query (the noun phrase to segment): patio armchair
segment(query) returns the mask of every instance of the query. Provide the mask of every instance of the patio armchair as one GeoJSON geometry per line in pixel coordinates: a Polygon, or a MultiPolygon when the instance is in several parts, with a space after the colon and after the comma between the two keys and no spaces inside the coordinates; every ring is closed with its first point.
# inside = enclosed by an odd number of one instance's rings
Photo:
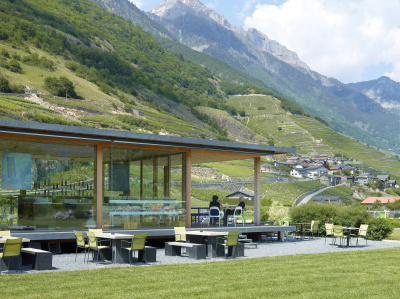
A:
{"type": "Polygon", "coordinates": [[[344,240],[345,236],[344,238],[343,228],[339,225],[333,225],[333,231],[334,241],[332,245],[335,245],[336,243],[336,239],[339,238],[340,244],[341,245],[344,240]]]}
{"type": "Polygon", "coordinates": [[[233,223],[235,227],[237,222],[236,219],[241,219],[243,226],[245,225],[244,214],[243,216],[243,211],[242,207],[238,206],[234,209],[234,211],[233,215],[228,215],[228,223],[231,218],[233,219],[233,223]]]}
{"type": "MultiPolygon", "coordinates": [[[[2,253],[0,253],[0,265],[4,258],[9,257],[19,256],[21,254],[22,240],[23,239],[21,236],[20,238],[12,239],[7,239],[5,244],[4,249],[2,253]]],[[[10,260],[10,259],[8,259],[8,268],[9,270],[10,260]]],[[[1,273],[1,266],[0,268],[0,275],[1,273]]]]}
{"type": "Polygon", "coordinates": [[[209,208],[209,222],[208,226],[210,226],[210,223],[213,222],[212,218],[218,218],[218,223],[220,227],[221,225],[221,216],[220,209],[217,207],[213,206],[209,208]]]}
{"type": "Polygon", "coordinates": [[[232,256],[236,256],[236,247],[238,244],[238,240],[240,233],[240,231],[229,231],[228,234],[227,238],[221,243],[217,243],[217,246],[223,246],[224,248],[224,253],[225,251],[225,247],[227,247],[228,249],[228,255],[229,253],[229,248],[231,248],[232,250],[232,256]]]}
{"type": "Polygon", "coordinates": [[[175,239],[175,241],[180,242],[186,242],[186,234],[180,234],[185,232],[186,232],[186,231],[185,227],[174,227],[175,239]]]}
{"type": "Polygon", "coordinates": [[[367,224],[363,224],[361,225],[360,226],[360,227],[357,238],[356,245],[357,247],[358,245],[358,240],[360,237],[365,239],[366,243],[367,246],[367,234],[368,226],[367,224]]]}
{"type": "Polygon", "coordinates": [[[130,242],[123,240],[122,239],[122,244],[124,244],[124,243],[129,245],[129,247],[121,247],[121,249],[128,250],[129,252],[129,264],[131,264],[131,260],[132,252],[143,250],[145,249],[145,244],[147,236],[147,233],[142,233],[138,234],[134,234],[131,242],[130,242]]]}
{"type": "MultiPolygon", "coordinates": [[[[109,249],[111,248],[111,244],[110,242],[110,246],[102,245],[100,245],[100,240],[96,237],[94,232],[88,231],[87,234],[89,247],[88,254],[89,255],[89,252],[92,251],[92,256],[94,261],[94,251],[98,252],[97,253],[97,262],[99,259],[101,249],[102,250],[109,249]]],[[[87,261],[88,263],[89,257],[89,256],[88,255],[87,261]]]]}
{"type": "Polygon", "coordinates": [[[325,239],[325,243],[326,245],[326,240],[328,236],[331,236],[333,239],[334,234],[333,233],[333,224],[327,223],[325,223],[325,228],[326,232],[325,239]]]}
{"type": "Polygon", "coordinates": [[[74,232],[76,239],[76,254],[75,261],[76,263],[78,248],[80,248],[84,249],[84,263],[86,258],[86,253],[87,249],[89,252],[89,244],[87,244],[87,241],[84,236],[82,231],[78,231],[74,230],[74,232]]]}
{"type": "Polygon", "coordinates": [[[314,237],[314,233],[318,233],[317,234],[319,238],[319,227],[320,221],[314,221],[314,219],[311,223],[311,224],[310,228],[306,228],[304,229],[304,233],[309,233],[311,236],[312,239],[314,237]]]}

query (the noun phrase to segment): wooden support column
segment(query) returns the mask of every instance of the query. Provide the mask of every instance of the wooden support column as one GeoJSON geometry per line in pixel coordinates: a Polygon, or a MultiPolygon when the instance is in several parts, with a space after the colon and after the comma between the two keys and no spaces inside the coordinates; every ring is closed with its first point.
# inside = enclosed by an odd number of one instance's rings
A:
{"type": "Polygon", "coordinates": [[[255,159],[254,157],[254,224],[256,225],[260,225],[260,174],[261,170],[260,166],[261,162],[260,161],[260,157],[256,157],[255,159]]]}
{"type": "Polygon", "coordinates": [[[164,197],[169,197],[170,195],[170,168],[171,158],[169,155],[167,158],[167,164],[168,165],[164,166],[164,197]]]}
{"type": "Polygon", "coordinates": [[[190,150],[183,155],[182,164],[182,200],[185,201],[183,208],[186,209],[186,227],[189,228],[191,227],[191,150],[190,150]]]}
{"type": "Polygon", "coordinates": [[[143,177],[143,159],[141,159],[140,162],[140,192],[139,190],[140,195],[138,196],[140,196],[140,200],[143,200],[143,180],[144,182],[143,177]]]}
{"type": "Polygon", "coordinates": [[[103,146],[102,144],[98,144],[96,150],[96,165],[95,169],[96,169],[95,173],[96,177],[95,182],[96,183],[95,188],[96,192],[95,196],[96,200],[96,227],[98,228],[102,228],[102,218],[103,196],[103,146]]]}
{"type": "Polygon", "coordinates": [[[153,160],[153,198],[157,198],[158,196],[158,157],[154,157],[153,160]]]}

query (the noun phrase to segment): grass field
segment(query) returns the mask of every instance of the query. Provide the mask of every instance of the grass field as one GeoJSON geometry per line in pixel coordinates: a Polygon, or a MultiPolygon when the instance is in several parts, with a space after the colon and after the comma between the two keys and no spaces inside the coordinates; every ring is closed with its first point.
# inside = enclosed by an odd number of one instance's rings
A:
{"type": "Polygon", "coordinates": [[[211,297],[246,298],[398,298],[398,284],[400,280],[400,270],[398,259],[400,248],[387,249],[284,256],[234,260],[219,262],[141,266],[75,271],[13,275],[3,275],[0,279],[1,294],[2,298],[151,298],[207,298],[211,297]]]}

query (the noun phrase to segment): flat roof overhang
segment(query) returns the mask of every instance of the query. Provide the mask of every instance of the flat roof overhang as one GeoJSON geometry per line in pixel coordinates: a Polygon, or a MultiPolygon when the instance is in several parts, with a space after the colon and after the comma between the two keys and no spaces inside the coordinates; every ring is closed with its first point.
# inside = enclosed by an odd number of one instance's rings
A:
{"type": "Polygon", "coordinates": [[[198,163],[224,161],[229,160],[252,158],[269,155],[292,153],[296,153],[296,148],[279,147],[256,144],[231,142],[192,138],[140,133],[124,131],[109,130],[93,128],[49,124],[44,123],[0,119],[0,134],[13,135],[21,137],[33,137],[77,141],[85,141],[93,143],[98,143],[120,145],[128,145],[146,147],[160,147],[166,149],[189,149],[192,153],[192,163],[198,163]]]}

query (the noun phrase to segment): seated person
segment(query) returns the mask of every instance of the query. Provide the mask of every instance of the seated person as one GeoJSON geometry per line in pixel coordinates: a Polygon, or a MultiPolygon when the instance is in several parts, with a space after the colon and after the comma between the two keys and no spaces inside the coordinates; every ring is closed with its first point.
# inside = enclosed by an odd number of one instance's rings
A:
{"type": "MultiPolygon", "coordinates": [[[[224,217],[224,226],[227,226],[227,222],[229,214],[230,215],[234,215],[234,209],[226,209],[224,217]]],[[[239,202],[238,206],[242,207],[242,211],[244,211],[245,206],[244,197],[239,197],[239,202]]]]}
{"type": "MultiPolygon", "coordinates": [[[[219,197],[216,195],[215,194],[212,198],[212,200],[209,205],[209,209],[210,208],[214,206],[220,208],[218,209],[222,209],[222,206],[220,202],[218,201],[219,197]]],[[[219,219],[215,217],[211,217],[213,218],[210,218],[210,225],[211,224],[214,226],[216,226],[216,224],[218,220],[219,219]],[[211,222],[212,220],[213,222],[212,224],[211,222]]],[[[212,216],[216,216],[218,215],[214,215],[212,216]]]]}

